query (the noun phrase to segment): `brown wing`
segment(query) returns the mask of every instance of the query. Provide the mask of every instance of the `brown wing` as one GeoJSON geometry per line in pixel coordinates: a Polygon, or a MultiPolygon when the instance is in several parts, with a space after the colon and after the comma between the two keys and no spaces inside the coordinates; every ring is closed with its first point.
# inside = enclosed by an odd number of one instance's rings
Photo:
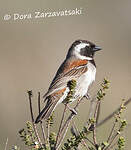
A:
{"type": "Polygon", "coordinates": [[[60,90],[59,91],[54,93],[47,97],[48,100],[45,106],[38,116],[37,117],[35,123],[37,123],[43,119],[48,119],[54,110],[57,105],[58,102],[60,98],[64,95],[64,92],[66,89],[67,88],[60,90]]]}
{"type": "Polygon", "coordinates": [[[87,71],[87,66],[86,66],[88,62],[87,60],[77,60],[73,61],[67,61],[62,64],[58,70],[58,72],[57,72],[55,77],[52,82],[47,93],[45,94],[44,98],[45,98],[54,93],[64,88],[66,88],[68,82],[73,79],[76,80],[84,73],[87,71]]]}

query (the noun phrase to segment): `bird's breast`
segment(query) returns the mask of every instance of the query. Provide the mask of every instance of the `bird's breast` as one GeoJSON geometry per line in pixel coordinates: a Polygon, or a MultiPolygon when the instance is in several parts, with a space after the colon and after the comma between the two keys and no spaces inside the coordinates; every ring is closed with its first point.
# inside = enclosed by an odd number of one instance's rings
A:
{"type": "Polygon", "coordinates": [[[89,87],[95,79],[96,73],[96,68],[92,63],[88,63],[87,66],[88,69],[87,70],[81,77],[80,76],[77,82],[76,90],[75,95],[78,96],[84,96],[87,92],[89,87]]]}

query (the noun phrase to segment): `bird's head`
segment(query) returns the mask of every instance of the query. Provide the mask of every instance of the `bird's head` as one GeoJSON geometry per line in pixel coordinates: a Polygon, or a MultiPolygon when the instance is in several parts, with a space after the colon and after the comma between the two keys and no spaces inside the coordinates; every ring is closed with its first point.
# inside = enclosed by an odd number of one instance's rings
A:
{"type": "Polygon", "coordinates": [[[83,59],[92,60],[94,56],[95,52],[101,50],[101,47],[97,46],[91,42],[86,40],[76,40],[71,46],[68,52],[67,56],[68,58],[72,56],[77,57],[79,59],[83,59]]]}

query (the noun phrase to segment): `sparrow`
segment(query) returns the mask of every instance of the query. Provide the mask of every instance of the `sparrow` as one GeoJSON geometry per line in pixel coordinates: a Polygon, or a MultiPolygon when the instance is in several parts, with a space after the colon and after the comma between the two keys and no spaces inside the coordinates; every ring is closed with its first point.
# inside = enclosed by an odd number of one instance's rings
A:
{"type": "Polygon", "coordinates": [[[46,104],[45,106],[36,119],[35,123],[37,123],[41,121],[43,119],[47,119],[49,118],[56,107],[56,106],[64,101],[67,96],[69,92],[69,88],[67,85],[69,81],[74,80],[76,81],[75,91],[73,95],[72,102],[77,99],[86,96],[89,88],[95,79],[96,73],[96,65],[94,60],[94,56],[95,52],[101,50],[101,47],[97,46],[93,43],[87,40],[76,40],[71,46],[68,51],[66,58],[59,68],[51,84],[50,84],[49,88],[47,92],[43,97],[46,104]]]}

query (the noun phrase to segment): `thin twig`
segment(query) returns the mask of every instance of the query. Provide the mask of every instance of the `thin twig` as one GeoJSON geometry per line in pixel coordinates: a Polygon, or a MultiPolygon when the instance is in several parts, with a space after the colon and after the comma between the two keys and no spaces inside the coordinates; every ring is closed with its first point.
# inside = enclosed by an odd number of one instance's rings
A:
{"type": "MultiPolygon", "coordinates": [[[[62,130],[60,131],[63,132],[66,127],[66,126],[68,123],[68,121],[71,121],[76,114],[75,115],[72,111],[71,113],[63,126],[62,130]]],[[[83,98],[79,99],[75,107],[74,108],[75,111],[76,109],[80,103],[82,99],[83,98]]]]}
{"type": "Polygon", "coordinates": [[[73,119],[72,124],[72,130],[73,128],[72,134],[74,134],[76,136],[78,136],[80,132],[79,131],[73,119]],[[75,133],[73,133],[73,132],[74,132],[75,133]]]}
{"type": "MultiPolygon", "coordinates": [[[[116,110],[106,117],[104,117],[106,118],[101,121],[97,123],[96,127],[98,127],[102,125],[113,117],[121,108],[121,105],[120,107],[116,109],[116,110]]],[[[124,106],[126,106],[131,102],[131,98],[129,98],[124,104],[124,106]]]]}
{"type": "Polygon", "coordinates": [[[34,119],[32,106],[32,91],[28,91],[29,100],[30,108],[31,118],[33,123],[34,123],[34,119]]]}
{"type": "Polygon", "coordinates": [[[94,116],[94,121],[95,119],[93,130],[93,140],[95,145],[97,146],[96,132],[96,120],[98,115],[98,111],[100,103],[99,99],[97,102],[95,111],[94,116]]]}
{"type": "Polygon", "coordinates": [[[40,115],[41,110],[40,97],[40,92],[38,92],[38,109],[40,115]]]}
{"type": "Polygon", "coordinates": [[[32,106],[32,91],[28,91],[29,101],[30,106],[30,110],[32,122],[33,128],[37,139],[40,146],[42,147],[43,145],[40,138],[37,130],[36,125],[34,122],[34,118],[32,106]]]}
{"type": "Polygon", "coordinates": [[[47,122],[47,135],[46,142],[47,140],[47,145],[49,145],[49,141],[50,131],[50,124],[51,123],[47,122]]]}
{"type": "Polygon", "coordinates": [[[96,148],[94,144],[89,138],[85,137],[86,140],[96,148]]]}
{"type": "MultiPolygon", "coordinates": [[[[74,130],[75,131],[77,132],[75,133],[77,137],[79,135],[79,131],[74,121],[72,119],[72,122],[74,130]]],[[[82,139],[81,144],[88,150],[89,150],[89,148],[84,139],[82,139]]]]}
{"type": "MultiPolygon", "coordinates": [[[[74,132],[75,136],[78,136],[80,132],[79,133],[78,129],[75,124],[74,121],[72,121],[74,130],[75,134],[74,132]]],[[[86,140],[95,147],[94,143],[89,139],[86,137],[84,137],[85,139],[83,139],[85,143],[85,140],[86,140]]]]}
{"type": "Polygon", "coordinates": [[[81,144],[88,150],[90,150],[84,139],[83,138],[81,144]]]}
{"type": "Polygon", "coordinates": [[[56,142],[55,147],[57,144],[58,140],[61,135],[61,131],[63,123],[66,110],[67,106],[67,104],[65,104],[65,107],[63,112],[62,117],[59,128],[56,139],[56,142]]]}
{"type": "Polygon", "coordinates": [[[107,144],[109,142],[112,137],[116,124],[116,120],[113,124],[113,126],[109,135],[108,139],[107,140],[107,144]]]}
{"type": "MultiPolygon", "coordinates": [[[[56,150],[58,150],[67,132],[70,124],[72,120],[76,114],[75,115],[72,111],[71,113],[64,124],[61,130],[61,137],[60,137],[57,145],[56,146],[56,150]]],[[[82,100],[82,98],[80,98],[77,102],[76,107],[75,105],[74,110],[76,110],[76,109],[79,105],[82,100]]]]}
{"type": "Polygon", "coordinates": [[[5,144],[5,149],[3,150],[7,150],[8,140],[8,136],[5,144]]]}
{"type": "Polygon", "coordinates": [[[40,125],[41,129],[44,142],[46,141],[46,137],[45,130],[43,124],[42,120],[41,122],[40,120],[40,125]]]}
{"type": "Polygon", "coordinates": [[[89,111],[88,118],[92,118],[92,117],[94,114],[96,101],[96,96],[94,96],[90,102],[90,103],[89,111]]]}
{"type": "Polygon", "coordinates": [[[100,115],[101,105],[101,101],[98,106],[98,108],[96,120],[96,125],[98,123],[100,115]]]}
{"type": "Polygon", "coordinates": [[[109,150],[113,149],[114,145],[115,147],[117,143],[116,141],[114,144],[109,147],[107,147],[109,148],[105,150],[109,150]]]}
{"type": "Polygon", "coordinates": [[[108,150],[112,144],[113,142],[119,134],[117,132],[111,140],[109,144],[104,150],[108,150]]]}
{"type": "MultiPolygon", "coordinates": [[[[44,142],[44,144],[46,140],[46,136],[44,128],[42,121],[40,121],[40,125],[41,129],[44,142]]],[[[40,115],[41,109],[40,96],[40,92],[38,92],[38,109],[40,115]]]]}
{"type": "Polygon", "coordinates": [[[35,134],[37,138],[38,142],[41,147],[43,147],[43,145],[39,136],[36,125],[37,124],[33,123],[33,126],[35,134]]]}
{"type": "Polygon", "coordinates": [[[58,150],[66,134],[72,119],[74,118],[74,114],[72,112],[71,114],[68,118],[63,126],[62,130],[61,131],[61,137],[60,137],[57,145],[56,146],[56,150],[58,150]]]}

